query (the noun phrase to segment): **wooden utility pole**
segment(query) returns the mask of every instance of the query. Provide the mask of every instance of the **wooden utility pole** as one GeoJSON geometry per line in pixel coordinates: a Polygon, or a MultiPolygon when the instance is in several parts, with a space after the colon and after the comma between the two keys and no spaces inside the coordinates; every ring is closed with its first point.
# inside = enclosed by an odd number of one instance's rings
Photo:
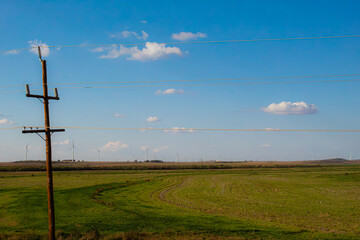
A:
{"type": "Polygon", "coordinates": [[[26,126],[22,132],[23,133],[35,133],[39,135],[46,143],[46,160],[47,182],[48,207],[49,227],[49,240],[55,240],[55,217],[54,204],[53,187],[52,164],[51,138],[52,132],[64,132],[64,129],[50,129],[49,103],[49,100],[59,100],[58,93],[56,88],[54,89],[55,97],[48,96],[47,74],[46,65],[46,60],[42,60],[41,55],[41,50],[38,46],[39,58],[41,62],[42,68],[43,95],[34,95],[30,93],[29,85],[26,85],[26,97],[30,97],[37,98],[44,103],[44,109],[45,129],[34,129],[26,130],[26,126]],[[38,133],[45,133],[45,138],[44,138],[38,133]]]}

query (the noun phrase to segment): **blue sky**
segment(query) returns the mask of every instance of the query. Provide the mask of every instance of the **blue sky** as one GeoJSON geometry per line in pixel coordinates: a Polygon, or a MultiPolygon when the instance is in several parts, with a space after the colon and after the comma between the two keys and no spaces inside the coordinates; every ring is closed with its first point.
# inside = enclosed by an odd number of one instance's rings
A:
{"type": "MultiPolygon", "coordinates": [[[[144,46],[131,46],[100,48],[51,48],[48,56],[44,57],[48,63],[48,82],[54,83],[167,80],[254,77],[277,77],[315,75],[359,74],[360,60],[360,38],[354,38],[205,44],[174,44],[158,45],[163,42],[194,41],[352,35],[360,34],[359,1],[343,1],[0,1],[0,51],[28,47],[33,42],[52,45],[144,43],[144,46]]],[[[61,100],[51,103],[51,126],[128,127],[203,128],[360,129],[359,82],[343,82],[338,83],[277,84],[269,85],[201,86],[138,88],[83,89],[59,89],[61,100]]],[[[96,160],[97,156],[96,148],[101,148],[101,160],[131,160],[133,155],[140,160],[144,159],[144,147],[149,147],[149,156],[174,161],[177,153],[182,161],[200,160],[206,154],[208,159],[239,160],[296,160],[338,157],[349,158],[350,151],[354,159],[359,157],[360,133],[272,132],[183,132],[112,130],[68,130],[53,135],[54,159],[71,158],[71,142],[75,140],[77,159],[96,160]]],[[[35,99],[26,98],[24,92],[0,94],[0,128],[29,125],[43,125],[43,109],[41,103],[35,99]]],[[[8,54],[0,54],[0,86],[41,83],[41,68],[37,56],[26,50],[8,54]]],[[[23,135],[20,130],[5,130],[0,132],[0,161],[12,161],[24,158],[25,145],[30,144],[29,159],[44,159],[44,142],[35,135],[23,135]]],[[[24,87],[2,88],[0,92],[23,90],[24,87]]],[[[357,78],[333,77],[328,79],[353,79],[357,78]]]]}

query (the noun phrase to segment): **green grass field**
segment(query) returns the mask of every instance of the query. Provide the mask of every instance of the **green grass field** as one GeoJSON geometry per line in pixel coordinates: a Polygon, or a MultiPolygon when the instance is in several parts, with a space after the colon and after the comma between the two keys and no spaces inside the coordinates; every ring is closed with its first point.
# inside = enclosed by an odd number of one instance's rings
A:
{"type": "MultiPolygon", "coordinates": [[[[237,239],[360,239],[360,165],[343,165],[326,167],[261,168],[245,169],[203,170],[171,170],[157,171],[153,170],[125,171],[86,171],[54,172],[54,179],[57,239],[237,239]]],[[[44,172],[0,172],[0,239],[47,239],[47,217],[46,176],[44,172]]]]}

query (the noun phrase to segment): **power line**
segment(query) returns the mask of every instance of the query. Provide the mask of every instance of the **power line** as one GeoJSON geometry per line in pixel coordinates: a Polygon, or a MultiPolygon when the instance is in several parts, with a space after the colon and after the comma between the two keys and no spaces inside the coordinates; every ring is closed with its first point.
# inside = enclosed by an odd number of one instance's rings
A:
{"type": "Polygon", "coordinates": [[[22,92],[22,93],[25,91],[9,91],[7,92],[0,92],[0,94],[4,94],[13,93],[18,93],[22,92]]]}
{"type": "MultiPolygon", "coordinates": [[[[344,35],[340,36],[335,36],[313,37],[298,37],[284,38],[262,39],[251,39],[229,40],[224,40],[202,41],[193,41],[171,42],[162,42],[158,44],[193,44],[214,43],[227,43],[248,42],[269,41],[276,41],[297,40],[301,40],[322,39],[343,38],[351,38],[360,37],[360,35],[344,35]]],[[[54,48],[69,47],[101,47],[122,46],[120,45],[129,46],[144,45],[147,43],[130,43],[126,44],[111,44],[89,45],[60,45],[50,46],[54,48]]]]}
{"type": "MultiPolygon", "coordinates": [[[[162,85],[143,85],[121,86],[99,86],[91,87],[93,86],[73,87],[60,87],[57,89],[100,89],[121,88],[151,88],[172,87],[179,87],[200,86],[198,87],[207,86],[221,86],[242,85],[259,85],[280,84],[286,84],[307,83],[325,83],[346,82],[359,82],[360,80],[360,79],[345,79],[340,80],[323,80],[301,81],[289,81],[283,82],[285,81],[271,82],[254,82],[232,83],[219,83],[197,84],[184,84],[162,85]]],[[[24,92],[22,91],[12,91],[8,92],[0,92],[0,94],[13,93],[24,92]]],[[[42,89],[33,89],[35,91],[40,90],[42,89]]]]}
{"type": "MultiPolygon", "coordinates": [[[[55,83],[49,84],[47,85],[90,85],[95,84],[93,85],[102,84],[109,84],[120,83],[124,84],[135,83],[153,83],[174,82],[193,82],[214,81],[229,81],[250,80],[256,80],[277,79],[284,79],[317,78],[338,77],[351,77],[360,76],[360,74],[343,74],[341,75],[312,75],[298,76],[276,77],[255,77],[227,78],[220,78],[198,79],[190,79],[186,80],[182,79],[178,80],[161,80],[139,81],[119,81],[97,82],[87,82],[83,83],[79,82],[59,83],[55,83]]],[[[31,85],[41,85],[39,84],[28,84],[31,85]]],[[[1,87],[5,87],[7,86],[3,86],[1,87]]]]}
{"type": "Polygon", "coordinates": [[[23,127],[8,127],[6,128],[0,128],[0,130],[9,130],[16,129],[20,129],[23,127]]]}
{"type": "Polygon", "coordinates": [[[301,83],[316,83],[337,82],[359,82],[360,80],[360,79],[355,79],[351,80],[325,80],[303,81],[297,81],[275,82],[256,82],[234,83],[228,83],[198,84],[187,84],[165,85],[145,85],[135,86],[137,85],[129,86],[97,86],[93,87],[89,86],[83,87],[60,87],[57,89],[82,89],[109,88],[153,88],[158,87],[156,88],[163,87],[176,87],[197,86],[217,86],[224,85],[222,86],[237,85],[249,85],[270,84],[280,84],[301,83]]]}
{"type": "MultiPolygon", "coordinates": [[[[279,41],[300,40],[304,40],[325,39],[348,38],[353,38],[360,37],[360,35],[341,35],[337,36],[326,36],[320,37],[322,36],[308,37],[299,37],[277,38],[255,39],[226,40],[200,41],[194,41],[172,42],[162,42],[158,44],[171,44],[175,45],[180,44],[198,44],[221,43],[229,43],[250,42],[273,41],[279,41]]],[[[115,44],[90,44],[68,45],[57,45],[41,46],[37,46],[25,48],[0,51],[0,53],[18,52],[19,51],[28,50],[39,47],[44,48],[62,48],[85,47],[104,47],[127,46],[138,46],[147,44],[145,43],[123,43],[119,44],[117,43],[115,44]]]]}
{"type": "Polygon", "coordinates": [[[0,51],[0,53],[6,53],[4,54],[8,53],[12,53],[11,52],[15,53],[25,50],[29,50],[35,48],[37,48],[37,46],[35,47],[29,47],[25,48],[15,49],[10,50],[0,51]]]}
{"type": "MultiPolygon", "coordinates": [[[[212,128],[128,128],[106,127],[61,127],[62,129],[88,130],[131,130],[148,131],[152,131],[181,132],[185,132],[208,131],[224,131],[229,132],[233,131],[236,132],[360,132],[360,129],[274,129],[270,128],[260,129],[234,129],[212,128]]],[[[36,126],[31,128],[42,128],[40,127],[36,126]]],[[[56,127],[56,128],[60,128],[60,127],[56,127]]]]}
{"type": "MultiPolygon", "coordinates": [[[[360,129],[275,129],[270,128],[260,129],[239,129],[209,128],[129,128],[107,127],[60,127],[63,129],[86,130],[127,130],[150,131],[155,131],[178,132],[185,132],[208,131],[215,131],[236,132],[360,132],[360,129]]],[[[8,127],[6,128],[0,128],[0,130],[4,130],[21,129],[25,127],[8,127]]],[[[27,128],[35,128],[33,129],[43,128],[43,126],[32,126],[27,128]]],[[[59,126],[55,128],[60,128],[59,126]]]]}
{"type": "Polygon", "coordinates": [[[15,85],[10,85],[4,86],[0,86],[0,88],[4,88],[17,87],[26,85],[24,84],[17,84],[15,85]]]}
{"type": "MultiPolygon", "coordinates": [[[[360,76],[360,74],[342,74],[340,75],[313,75],[297,76],[275,77],[251,77],[229,78],[220,78],[198,79],[192,79],[184,80],[186,79],[170,80],[161,80],[139,81],[119,81],[97,82],[87,82],[83,83],[79,82],[59,83],[55,83],[47,84],[48,86],[53,85],[86,85],[111,84],[115,84],[122,83],[120,84],[139,83],[153,83],[176,82],[194,82],[217,81],[232,81],[251,80],[255,80],[278,79],[290,79],[313,78],[317,78],[340,77],[351,77],[360,76]]],[[[18,84],[16,85],[0,86],[0,88],[8,88],[24,86],[26,84],[18,84]]],[[[30,85],[42,85],[40,84],[27,84],[30,85]]]]}

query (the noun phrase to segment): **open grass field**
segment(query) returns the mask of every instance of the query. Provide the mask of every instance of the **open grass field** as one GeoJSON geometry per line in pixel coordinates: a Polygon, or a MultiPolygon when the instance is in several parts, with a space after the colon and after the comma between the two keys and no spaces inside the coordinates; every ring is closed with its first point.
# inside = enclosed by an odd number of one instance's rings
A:
{"type": "MultiPolygon", "coordinates": [[[[312,167],[213,169],[156,170],[72,171],[58,171],[54,173],[54,179],[57,239],[222,239],[360,239],[360,164],[347,165],[312,167]]],[[[47,213],[46,176],[45,172],[27,172],[0,172],[0,239],[47,239],[47,213]]]]}
{"type": "MultiPolygon", "coordinates": [[[[268,161],[264,162],[256,161],[232,161],[228,162],[224,161],[189,162],[123,162],[115,161],[111,162],[97,161],[87,162],[79,161],[73,162],[53,161],[53,171],[60,171],[85,170],[170,170],[193,169],[227,169],[250,168],[277,168],[300,167],[312,167],[327,166],[343,164],[343,165],[350,164],[360,164],[360,160],[330,159],[325,160],[301,161],[268,161]]],[[[18,162],[0,162],[0,172],[9,171],[45,171],[46,169],[45,161],[20,161],[18,162]]]]}

